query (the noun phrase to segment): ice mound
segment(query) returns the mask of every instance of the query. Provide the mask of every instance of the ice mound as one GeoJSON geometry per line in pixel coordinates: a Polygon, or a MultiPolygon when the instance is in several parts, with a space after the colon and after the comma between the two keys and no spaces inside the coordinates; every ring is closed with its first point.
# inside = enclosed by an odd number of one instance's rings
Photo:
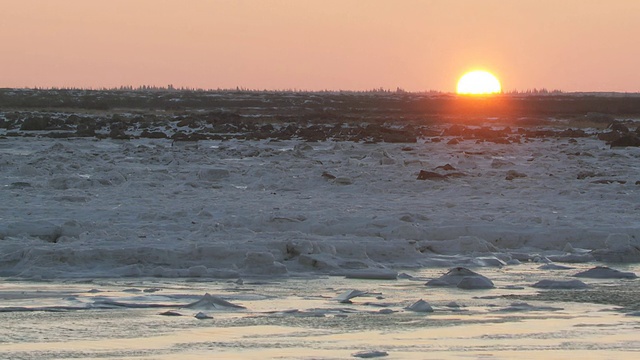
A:
{"type": "Polygon", "coordinates": [[[462,289],[487,289],[494,288],[494,285],[492,281],[486,277],[468,269],[463,267],[457,267],[452,269],[447,273],[438,278],[430,280],[425,284],[428,286],[455,286],[462,289]]]}
{"type": "Polygon", "coordinates": [[[638,278],[636,274],[632,272],[624,272],[604,266],[598,266],[591,269],[581,272],[574,275],[576,277],[588,278],[607,279],[633,279],[638,278]]]}
{"type": "Polygon", "coordinates": [[[199,300],[181,307],[183,308],[199,310],[212,310],[235,309],[245,309],[245,307],[231,303],[218,297],[210,295],[209,293],[205,293],[205,295],[199,300]]]}
{"type": "Polygon", "coordinates": [[[404,309],[416,312],[432,312],[434,311],[430,304],[429,304],[425,301],[421,299],[408,306],[404,309]]]}
{"type": "Polygon", "coordinates": [[[535,288],[548,289],[584,289],[589,286],[583,282],[579,280],[540,280],[531,286],[535,288]]]}

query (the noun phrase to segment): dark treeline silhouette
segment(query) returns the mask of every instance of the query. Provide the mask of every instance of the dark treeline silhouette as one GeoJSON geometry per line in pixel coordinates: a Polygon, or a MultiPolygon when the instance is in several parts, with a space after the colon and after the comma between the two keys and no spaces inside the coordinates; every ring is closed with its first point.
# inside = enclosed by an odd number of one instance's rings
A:
{"type": "Polygon", "coordinates": [[[407,92],[399,88],[395,90],[375,89],[368,91],[322,91],[308,92],[304,91],[227,89],[211,90],[176,88],[170,86],[162,88],[145,86],[137,88],[123,86],[116,89],[98,90],[76,89],[0,89],[0,108],[5,110],[19,109],[110,110],[116,111],[124,109],[138,110],[183,111],[196,109],[216,111],[222,109],[229,112],[275,118],[310,117],[343,119],[413,119],[422,117],[455,116],[516,117],[547,116],[583,116],[589,113],[600,113],[621,116],[640,116],[640,94],[588,93],[564,93],[542,90],[522,92],[512,92],[491,96],[462,96],[434,91],[419,93],[407,92]]]}

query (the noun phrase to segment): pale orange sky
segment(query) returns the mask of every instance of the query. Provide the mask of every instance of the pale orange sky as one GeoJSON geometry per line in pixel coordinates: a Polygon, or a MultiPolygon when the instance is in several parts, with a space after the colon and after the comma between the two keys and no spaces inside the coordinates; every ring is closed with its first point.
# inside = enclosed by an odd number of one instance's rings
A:
{"type": "Polygon", "coordinates": [[[491,71],[501,80],[504,90],[542,88],[570,91],[640,91],[640,0],[280,0],[187,0],[0,0],[0,87],[110,87],[124,85],[168,85],[204,88],[225,88],[331,90],[366,90],[375,88],[454,91],[458,79],[465,71],[480,68],[491,71]]]}

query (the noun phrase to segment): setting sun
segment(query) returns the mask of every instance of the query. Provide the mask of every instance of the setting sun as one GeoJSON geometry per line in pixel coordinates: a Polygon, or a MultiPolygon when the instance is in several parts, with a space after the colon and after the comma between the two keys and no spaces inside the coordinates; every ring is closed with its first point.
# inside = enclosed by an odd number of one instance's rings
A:
{"type": "Polygon", "coordinates": [[[457,87],[457,94],[464,94],[477,95],[486,94],[493,94],[501,92],[501,85],[499,81],[495,76],[488,72],[479,70],[469,72],[462,76],[458,82],[457,87]]]}

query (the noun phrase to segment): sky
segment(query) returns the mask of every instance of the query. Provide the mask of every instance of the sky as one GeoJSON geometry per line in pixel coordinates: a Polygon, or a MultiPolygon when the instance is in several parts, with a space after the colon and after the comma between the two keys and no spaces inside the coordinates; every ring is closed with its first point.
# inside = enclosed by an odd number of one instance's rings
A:
{"type": "Polygon", "coordinates": [[[212,89],[229,88],[296,90],[367,90],[381,88],[395,90],[453,92],[460,77],[467,71],[481,69],[489,71],[499,78],[505,91],[544,88],[550,90],[640,92],[640,0],[278,0],[0,0],[0,87],[74,87],[93,88],[150,85],[212,89]]]}

